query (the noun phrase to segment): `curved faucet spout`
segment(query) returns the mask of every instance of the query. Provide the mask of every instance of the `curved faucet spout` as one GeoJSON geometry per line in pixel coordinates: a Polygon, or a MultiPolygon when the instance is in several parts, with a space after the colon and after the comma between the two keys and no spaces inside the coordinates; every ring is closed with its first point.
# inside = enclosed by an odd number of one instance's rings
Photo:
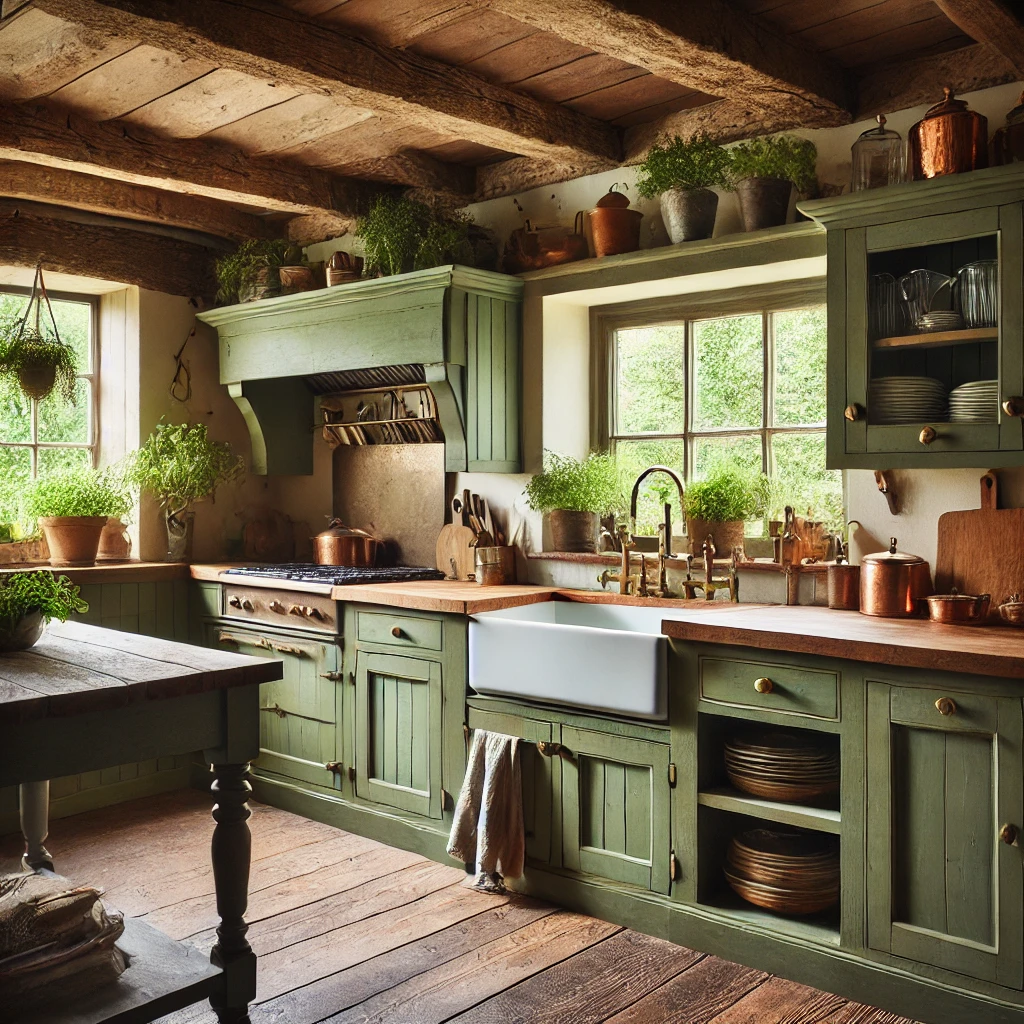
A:
{"type": "MultiPolygon", "coordinates": [[[[656,473],[663,473],[669,476],[675,484],[678,494],[680,515],[684,504],[684,484],[679,475],[672,469],[663,465],[653,465],[642,471],[634,483],[631,494],[630,503],[630,534],[635,537],[636,529],[636,518],[639,489],[644,480],[656,473]]],[[[671,557],[671,505],[665,502],[665,557],[671,557]]]]}

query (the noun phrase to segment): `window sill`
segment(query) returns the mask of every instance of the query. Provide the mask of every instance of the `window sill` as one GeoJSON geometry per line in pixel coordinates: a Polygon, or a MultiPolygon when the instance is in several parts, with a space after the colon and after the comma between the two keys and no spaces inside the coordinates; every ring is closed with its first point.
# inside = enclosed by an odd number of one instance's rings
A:
{"type": "MultiPolygon", "coordinates": [[[[190,566],[186,563],[125,561],[84,567],[54,568],[55,573],[66,576],[75,584],[129,583],[156,582],[172,580],[186,580],[190,578],[190,566]]],[[[26,571],[51,568],[48,562],[42,561],[0,562],[0,571],[26,571]]],[[[4,555],[0,546],[0,558],[4,555]]]]}
{"type": "MultiPolygon", "coordinates": [[[[582,564],[609,565],[619,564],[622,555],[617,552],[554,552],[534,552],[526,554],[528,559],[544,560],[582,564]]],[[[772,561],[758,559],[739,563],[738,568],[743,571],[784,573],[787,568],[772,561]]],[[[827,569],[828,563],[813,563],[792,566],[792,570],[803,573],[824,573],[827,569]]],[[[726,566],[730,564],[728,559],[716,560],[716,565],[726,566]]],[[[631,557],[633,561],[639,561],[639,552],[633,552],[631,557]]],[[[650,560],[656,558],[656,554],[645,552],[650,560]]]]}

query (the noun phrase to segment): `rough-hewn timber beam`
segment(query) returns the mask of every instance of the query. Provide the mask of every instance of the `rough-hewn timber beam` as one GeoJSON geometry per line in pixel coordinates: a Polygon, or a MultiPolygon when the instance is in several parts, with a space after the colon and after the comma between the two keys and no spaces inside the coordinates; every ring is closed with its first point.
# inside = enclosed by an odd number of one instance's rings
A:
{"type": "MultiPolygon", "coordinates": [[[[1024,77],[1024,24],[1003,0],[935,0],[936,4],[951,21],[966,34],[978,42],[990,44],[1012,64],[1019,76],[1024,77]]],[[[1017,2],[1012,5],[1020,10],[1021,4],[1017,2]]]]}
{"type": "Polygon", "coordinates": [[[820,54],[801,46],[757,17],[741,11],[722,0],[702,0],[692,3],[634,0],[475,0],[476,3],[585,47],[641,67],[657,75],[709,95],[725,97],[765,109],[787,111],[808,127],[828,126],[849,122],[850,92],[845,71],[820,54]]]}
{"type": "Polygon", "coordinates": [[[146,187],[56,167],[0,160],[0,197],[40,201],[70,208],[147,222],[174,226],[233,240],[269,236],[274,230],[264,218],[239,211],[228,205],[200,197],[146,187]]]}
{"type": "Polygon", "coordinates": [[[41,259],[48,270],[118,281],[152,290],[184,296],[211,297],[216,288],[212,272],[214,252],[207,247],[163,236],[25,213],[16,200],[1,199],[0,204],[0,265],[33,266],[41,259]]]}
{"type": "Polygon", "coordinates": [[[329,95],[356,106],[416,120],[440,133],[524,155],[556,160],[583,152],[617,162],[621,148],[617,130],[559,105],[543,102],[486,81],[463,70],[407,52],[391,50],[261,0],[33,0],[36,7],[58,17],[116,37],[134,37],[187,58],[201,60],[259,78],[283,82],[300,91],[329,95]]]}
{"type": "Polygon", "coordinates": [[[404,150],[384,157],[377,157],[340,162],[339,169],[354,177],[408,186],[417,190],[422,196],[457,202],[471,202],[475,188],[475,174],[473,169],[456,164],[446,163],[421,152],[413,150],[404,150]]]}
{"type": "Polygon", "coordinates": [[[123,182],[273,210],[299,216],[312,214],[335,221],[336,234],[343,234],[381,186],[281,162],[251,158],[233,148],[205,140],[169,140],[120,121],[97,123],[39,104],[0,104],[0,160],[22,161],[116,179],[123,182]]]}

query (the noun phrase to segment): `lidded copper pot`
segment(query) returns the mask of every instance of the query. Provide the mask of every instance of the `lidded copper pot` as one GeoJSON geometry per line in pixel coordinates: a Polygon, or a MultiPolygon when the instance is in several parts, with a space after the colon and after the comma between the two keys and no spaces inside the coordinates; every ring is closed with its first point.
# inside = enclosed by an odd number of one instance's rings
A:
{"type": "Polygon", "coordinates": [[[888,551],[865,555],[861,560],[860,593],[860,611],[864,614],[883,617],[911,617],[921,613],[923,600],[931,593],[931,578],[929,565],[922,557],[897,550],[897,539],[892,537],[888,551]]]}
{"type": "Polygon", "coordinates": [[[328,528],[313,538],[316,563],[322,565],[362,567],[374,566],[379,541],[362,529],[346,527],[340,519],[335,518],[330,521],[328,528]]]}
{"type": "Polygon", "coordinates": [[[910,128],[908,139],[910,169],[914,180],[980,169],[988,166],[988,134],[986,117],[974,111],[969,110],[965,101],[955,99],[951,87],[945,87],[943,100],[929,109],[923,119],[910,128]]]}

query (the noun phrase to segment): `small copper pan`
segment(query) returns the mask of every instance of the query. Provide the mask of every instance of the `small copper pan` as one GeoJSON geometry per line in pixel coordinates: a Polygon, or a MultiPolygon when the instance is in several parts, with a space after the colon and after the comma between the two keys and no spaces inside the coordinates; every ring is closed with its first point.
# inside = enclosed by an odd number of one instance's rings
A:
{"type": "Polygon", "coordinates": [[[990,604],[990,594],[984,594],[976,596],[959,594],[954,586],[950,594],[932,595],[926,598],[929,611],[929,617],[932,621],[949,624],[966,624],[971,625],[984,623],[988,615],[990,604]]]}

